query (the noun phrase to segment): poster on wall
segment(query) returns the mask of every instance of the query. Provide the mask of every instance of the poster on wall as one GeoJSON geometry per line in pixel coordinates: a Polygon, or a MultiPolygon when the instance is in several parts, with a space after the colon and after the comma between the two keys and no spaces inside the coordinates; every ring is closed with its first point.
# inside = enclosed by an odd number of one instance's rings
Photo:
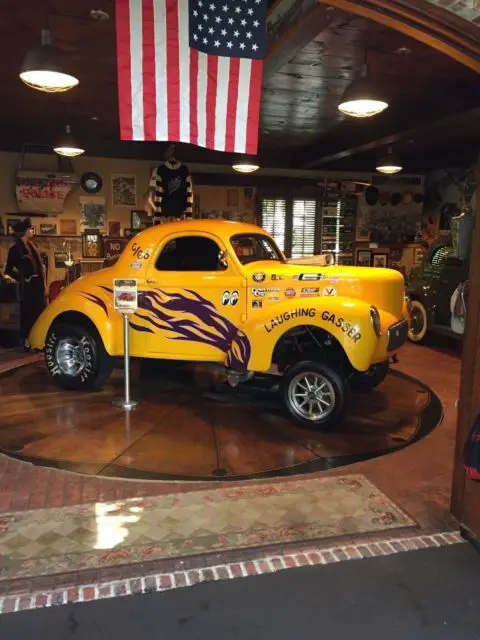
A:
{"type": "Polygon", "coordinates": [[[60,219],[59,223],[60,227],[60,235],[75,236],[77,233],[76,219],[60,219]]]}
{"type": "Polygon", "coordinates": [[[135,209],[137,205],[136,180],[136,176],[133,174],[112,174],[112,203],[114,207],[127,207],[135,209]]]}
{"type": "Polygon", "coordinates": [[[64,202],[67,195],[76,181],[72,176],[59,175],[43,172],[26,171],[22,170],[17,173],[15,181],[15,189],[18,208],[19,212],[56,213],[61,213],[64,208],[64,202]]]}
{"type": "Polygon", "coordinates": [[[105,198],[100,196],[87,196],[85,197],[80,197],[80,232],[82,233],[88,229],[97,230],[103,233],[106,231],[106,221],[105,198]]]}

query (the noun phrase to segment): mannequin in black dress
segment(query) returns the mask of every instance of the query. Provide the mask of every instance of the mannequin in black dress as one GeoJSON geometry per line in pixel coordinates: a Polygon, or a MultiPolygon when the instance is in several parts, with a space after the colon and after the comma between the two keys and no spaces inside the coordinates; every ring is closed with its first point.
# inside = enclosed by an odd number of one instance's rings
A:
{"type": "Polygon", "coordinates": [[[46,287],[44,266],[39,252],[32,240],[34,233],[30,218],[14,224],[13,228],[15,239],[15,243],[9,250],[5,272],[12,279],[18,282],[20,287],[20,319],[21,337],[25,342],[33,325],[46,306],[46,287]]]}

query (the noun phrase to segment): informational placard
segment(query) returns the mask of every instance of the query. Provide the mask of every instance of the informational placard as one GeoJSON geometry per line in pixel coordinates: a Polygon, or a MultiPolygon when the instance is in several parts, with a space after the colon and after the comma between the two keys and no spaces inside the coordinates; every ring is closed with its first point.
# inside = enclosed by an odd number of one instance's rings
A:
{"type": "Polygon", "coordinates": [[[127,314],[134,313],[138,307],[138,292],[137,281],[134,279],[114,279],[114,308],[121,313],[127,314]]]}

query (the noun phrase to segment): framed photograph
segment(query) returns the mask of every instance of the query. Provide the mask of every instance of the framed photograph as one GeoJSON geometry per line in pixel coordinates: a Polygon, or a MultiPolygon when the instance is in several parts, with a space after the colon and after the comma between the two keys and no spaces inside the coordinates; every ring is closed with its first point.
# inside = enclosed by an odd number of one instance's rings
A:
{"type": "Polygon", "coordinates": [[[357,266],[368,266],[368,268],[371,264],[371,257],[372,255],[370,250],[357,250],[357,257],[356,262],[357,266]]]}
{"type": "Polygon", "coordinates": [[[388,254],[384,253],[377,253],[373,255],[372,261],[372,265],[373,267],[382,268],[387,268],[388,264],[388,254]]]}
{"type": "Polygon", "coordinates": [[[65,263],[68,259],[68,253],[66,252],[54,252],[54,260],[55,268],[65,268],[65,263]]]}
{"type": "Polygon", "coordinates": [[[133,229],[142,230],[148,227],[153,225],[153,219],[148,214],[148,213],[143,210],[131,210],[131,228],[133,229]]]}
{"type": "Polygon", "coordinates": [[[120,222],[114,221],[109,221],[108,226],[108,235],[111,237],[120,237],[120,233],[121,229],[120,222]]]}
{"type": "Polygon", "coordinates": [[[95,229],[86,229],[82,237],[82,254],[83,258],[102,258],[104,255],[104,244],[102,239],[102,235],[95,229]]]}
{"type": "Polygon", "coordinates": [[[77,235],[77,228],[75,219],[60,219],[59,223],[60,235],[71,235],[69,236],[77,235]]]}
{"type": "Polygon", "coordinates": [[[112,203],[114,207],[128,207],[134,209],[137,205],[136,182],[136,176],[133,174],[112,174],[112,203]]]}
{"type": "Polygon", "coordinates": [[[40,229],[40,235],[57,235],[57,225],[55,224],[46,223],[42,223],[39,225],[40,229]]]}
{"type": "Polygon", "coordinates": [[[135,236],[140,230],[138,229],[131,229],[125,228],[123,232],[125,238],[129,238],[129,239],[135,236]]]}
{"type": "Polygon", "coordinates": [[[423,247],[418,247],[414,249],[414,265],[417,266],[421,264],[423,259],[424,254],[425,252],[423,247]]]}
{"type": "Polygon", "coordinates": [[[13,229],[13,225],[14,225],[17,223],[22,221],[22,219],[20,218],[16,218],[12,219],[7,219],[7,233],[10,234],[14,233],[13,229]]]}
{"type": "Polygon", "coordinates": [[[106,202],[104,197],[96,196],[88,196],[86,197],[80,197],[80,230],[82,234],[88,230],[97,230],[103,233],[106,231],[106,202]]]}

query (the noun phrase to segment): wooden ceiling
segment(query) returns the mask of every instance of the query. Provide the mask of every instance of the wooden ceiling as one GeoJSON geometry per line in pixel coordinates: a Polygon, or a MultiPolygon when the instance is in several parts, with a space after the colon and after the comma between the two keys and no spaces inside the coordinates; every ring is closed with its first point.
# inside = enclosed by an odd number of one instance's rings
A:
{"type": "MultiPolygon", "coordinates": [[[[390,142],[401,155],[408,171],[420,171],[478,152],[480,140],[480,115],[479,111],[480,76],[444,55],[395,31],[364,19],[335,11],[328,14],[329,7],[321,6],[303,34],[305,41],[293,38],[282,43],[278,69],[267,62],[263,92],[260,143],[261,165],[367,171],[373,168],[377,156],[384,153],[390,142]],[[337,105],[345,88],[360,71],[366,50],[372,80],[381,86],[391,105],[385,114],[367,121],[345,119],[338,112],[337,105]]],[[[159,159],[165,145],[153,143],[123,143],[119,141],[115,50],[114,1],[110,0],[3,0],[0,4],[0,102],[2,108],[0,148],[19,149],[23,143],[50,144],[68,121],[85,143],[90,154],[159,159]],[[47,95],[28,89],[18,80],[18,71],[26,51],[38,43],[40,30],[46,21],[47,12],[56,43],[71,59],[73,69],[80,79],[79,87],[63,95],[47,95]],[[110,13],[110,20],[96,23],[87,17],[92,8],[100,8],[110,13]]],[[[230,163],[229,157],[185,145],[181,156],[190,162],[230,163]]]]}

